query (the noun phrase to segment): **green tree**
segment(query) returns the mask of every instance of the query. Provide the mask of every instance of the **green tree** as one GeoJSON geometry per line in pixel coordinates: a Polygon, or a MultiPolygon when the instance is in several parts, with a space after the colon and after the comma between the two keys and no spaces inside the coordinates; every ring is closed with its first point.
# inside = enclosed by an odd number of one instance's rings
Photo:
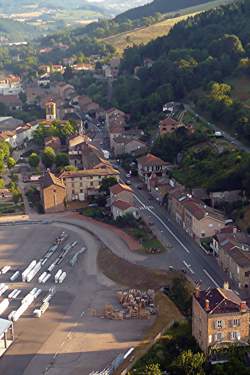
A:
{"type": "Polygon", "coordinates": [[[107,177],[103,179],[99,190],[106,195],[110,194],[109,193],[110,186],[111,187],[118,183],[117,182],[116,178],[112,177],[107,177]]]}
{"type": "Polygon", "coordinates": [[[7,165],[9,169],[15,168],[13,167],[16,165],[16,161],[13,157],[9,157],[7,161],[7,165]]]}
{"type": "Polygon", "coordinates": [[[55,163],[57,167],[64,167],[68,165],[69,163],[69,159],[67,154],[62,152],[61,152],[57,154],[55,158],[55,163]]]}
{"type": "Polygon", "coordinates": [[[0,180],[0,189],[3,189],[5,187],[5,183],[3,179],[1,177],[0,180]]]}
{"type": "Polygon", "coordinates": [[[143,373],[145,375],[162,375],[162,370],[161,372],[159,364],[153,364],[155,363],[146,365],[143,373]]]}
{"type": "Polygon", "coordinates": [[[33,151],[29,157],[28,161],[31,167],[35,168],[39,165],[40,159],[40,158],[37,153],[34,152],[33,151]]]}
{"type": "Polygon", "coordinates": [[[203,366],[205,362],[205,357],[203,353],[199,353],[199,352],[194,354],[191,350],[187,350],[187,351],[182,352],[177,358],[173,365],[175,372],[175,374],[186,375],[205,375],[204,371],[203,366]]]}
{"type": "Polygon", "coordinates": [[[45,147],[43,152],[42,155],[42,161],[45,167],[48,168],[52,167],[55,161],[56,155],[54,149],[50,147],[45,147]]]}

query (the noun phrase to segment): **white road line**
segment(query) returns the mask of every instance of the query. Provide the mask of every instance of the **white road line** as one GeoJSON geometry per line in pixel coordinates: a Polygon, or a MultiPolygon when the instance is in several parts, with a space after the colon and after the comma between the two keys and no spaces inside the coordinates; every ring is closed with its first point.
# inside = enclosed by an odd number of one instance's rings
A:
{"type": "Polygon", "coordinates": [[[188,264],[185,260],[183,260],[183,264],[187,267],[191,274],[192,274],[196,273],[192,270],[191,265],[192,264],[188,264]]]}
{"type": "Polygon", "coordinates": [[[206,275],[214,284],[217,288],[220,288],[220,286],[213,278],[208,272],[207,270],[203,269],[203,271],[206,275]]]}
{"type": "Polygon", "coordinates": [[[183,248],[189,255],[190,251],[188,249],[182,242],[174,233],[165,223],[157,214],[148,207],[134,194],[134,196],[141,205],[159,220],[160,222],[168,231],[174,238],[183,248]]]}

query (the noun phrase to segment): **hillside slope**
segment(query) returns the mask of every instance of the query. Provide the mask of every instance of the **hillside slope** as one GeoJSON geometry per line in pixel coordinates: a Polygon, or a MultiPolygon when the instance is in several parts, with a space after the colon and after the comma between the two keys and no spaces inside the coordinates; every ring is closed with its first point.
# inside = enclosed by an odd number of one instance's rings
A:
{"type": "Polygon", "coordinates": [[[149,126],[157,119],[156,115],[160,113],[164,103],[174,100],[179,101],[190,97],[201,110],[206,112],[213,121],[223,123],[234,132],[238,132],[250,140],[250,110],[234,99],[234,88],[223,84],[228,82],[228,78],[241,74],[250,76],[250,0],[244,0],[199,14],[194,17],[178,23],[174,26],[168,35],[155,40],[146,45],[127,49],[121,64],[121,70],[125,75],[120,77],[114,86],[114,103],[124,110],[133,114],[131,119],[142,127],[149,126]],[[144,61],[149,58],[154,61],[152,68],[143,67],[144,61]],[[134,79],[134,68],[142,66],[137,75],[139,79],[134,79]]]}
{"type": "Polygon", "coordinates": [[[177,11],[181,9],[195,6],[213,1],[214,0],[174,0],[176,1],[168,0],[155,0],[148,4],[129,10],[117,16],[116,19],[118,21],[122,21],[127,19],[131,19],[131,20],[140,18],[153,16],[156,13],[167,13],[177,11]]]}
{"type": "Polygon", "coordinates": [[[122,55],[123,51],[127,48],[132,46],[145,44],[157,38],[168,34],[168,33],[175,24],[184,20],[188,17],[196,15],[196,13],[186,15],[172,18],[170,18],[146,27],[139,28],[134,30],[113,35],[109,37],[101,39],[106,43],[111,44],[119,55],[122,55]]]}
{"type": "Polygon", "coordinates": [[[5,37],[8,41],[13,42],[25,41],[30,40],[40,35],[40,31],[35,27],[27,24],[16,21],[11,20],[2,18],[0,18],[0,35],[1,37],[5,37]]]}

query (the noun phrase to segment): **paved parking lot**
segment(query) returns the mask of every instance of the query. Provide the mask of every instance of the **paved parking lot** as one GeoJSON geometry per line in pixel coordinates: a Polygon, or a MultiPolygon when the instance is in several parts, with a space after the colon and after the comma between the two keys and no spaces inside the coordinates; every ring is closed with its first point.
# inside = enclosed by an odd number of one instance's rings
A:
{"type": "MultiPolygon", "coordinates": [[[[9,375],[38,375],[42,374],[59,375],[88,374],[92,371],[104,368],[120,353],[135,345],[142,337],[146,328],[151,325],[153,321],[113,321],[92,317],[88,312],[90,308],[102,308],[105,304],[114,302],[115,291],[119,288],[97,270],[96,257],[100,247],[100,242],[89,233],[73,226],[64,224],[36,224],[0,227],[0,269],[7,265],[11,265],[12,271],[0,276],[0,282],[6,282],[11,289],[22,288],[21,299],[34,287],[41,287],[45,289],[38,299],[14,325],[16,338],[14,343],[0,360],[0,374],[9,375]],[[31,283],[23,283],[19,282],[11,284],[9,280],[15,269],[23,270],[32,260],[41,258],[62,231],[68,232],[69,236],[67,242],[78,241],[77,247],[70,252],[59,267],[68,273],[64,283],[56,286],[56,292],[51,301],[51,306],[40,319],[32,317],[32,312],[41,302],[41,300],[51,287],[55,285],[52,278],[44,285],[37,282],[38,277],[54,260],[58,253],[52,257],[31,283]],[[75,251],[84,246],[88,247],[86,253],[80,256],[79,262],[72,268],[69,264],[69,260],[75,251]]],[[[10,311],[20,304],[20,300],[10,303],[10,307],[2,316],[7,317],[10,311]]],[[[8,290],[4,296],[9,295],[8,290]]]]}

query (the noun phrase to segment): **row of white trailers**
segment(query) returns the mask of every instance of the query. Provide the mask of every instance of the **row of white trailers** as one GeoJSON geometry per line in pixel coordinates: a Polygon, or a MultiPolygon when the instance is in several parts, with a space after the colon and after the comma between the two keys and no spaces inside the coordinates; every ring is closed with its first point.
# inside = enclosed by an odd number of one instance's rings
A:
{"type": "MultiPolygon", "coordinates": [[[[42,292],[42,290],[38,288],[33,288],[21,301],[21,303],[17,310],[13,310],[8,316],[8,320],[15,322],[18,320],[31,305],[37,298],[42,292]]],[[[46,311],[49,306],[49,303],[51,299],[55,292],[55,289],[52,288],[49,292],[47,296],[43,299],[40,308],[34,310],[33,313],[35,316],[39,317],[46,311]]],[[[4,298],[0,303],[0,315],[4,313],[9,307],[11,298],[12,299],[14,299],[14,297],[10,298],[9,294],[8,298],[4,298]]],[[[11,295],[14,291],[18,291],[17,289],[13,291],[12,290],[11,295]]]]}

